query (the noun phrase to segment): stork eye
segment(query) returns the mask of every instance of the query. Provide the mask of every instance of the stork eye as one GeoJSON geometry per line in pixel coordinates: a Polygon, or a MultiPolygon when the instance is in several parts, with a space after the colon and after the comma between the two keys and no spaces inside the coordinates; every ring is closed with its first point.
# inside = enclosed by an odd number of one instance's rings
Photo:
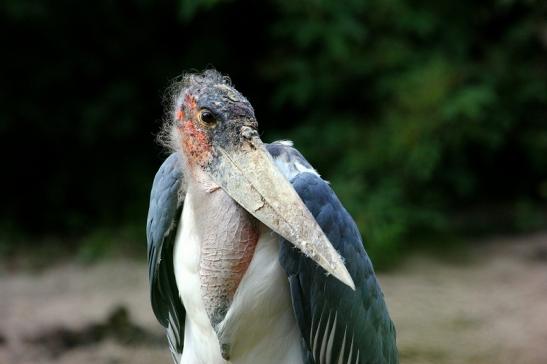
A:
{"type": "Polygon", "coordinates": [[[212,127],[216,126],[217,122],[217,120],[213,113],[210,110],[204,109],[199,112],[198,117],[199,121],[207,127],[212,127]]]}

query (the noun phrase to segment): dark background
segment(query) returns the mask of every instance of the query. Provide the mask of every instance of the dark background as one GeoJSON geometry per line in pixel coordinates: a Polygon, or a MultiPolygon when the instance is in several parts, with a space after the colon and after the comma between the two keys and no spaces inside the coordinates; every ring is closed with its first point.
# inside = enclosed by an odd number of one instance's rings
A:
{"type": "Polygon", "coordinates": [[[390,265],[409,248],[425,244],[443,248],[469,235],[523,232],[547,227],[547,9],[544,1],[489,0],[479,2],[468,0],[447,2],[390,0],[344,1],[154,1],[150,0],[77,2],[73,1],[4,0],[0,6],[1,75],[0,86],[0,124],[3,192],[0,220],[0,255],[11,255],[29,246],[59,255],[59,248],[90,258],[102,256],[118,246],[131,247],[144,257],[144,230],[151,179],[166,154],[154,141],[165,113],[162,95],[173,79],[183,72],[213,67],[230,76],[236,86],[254,105],[264,141],[290,139],[333,186],[360,226],[377,267],[390,265]]]}

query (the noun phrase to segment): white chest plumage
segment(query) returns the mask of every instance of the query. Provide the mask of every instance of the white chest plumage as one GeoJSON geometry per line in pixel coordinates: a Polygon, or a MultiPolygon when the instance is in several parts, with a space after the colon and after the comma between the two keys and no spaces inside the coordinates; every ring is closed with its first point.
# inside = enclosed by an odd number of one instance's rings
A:
{"type": "Polygon", "coordinates": [[[265,226],[261,225],[260,234],[252,260],[238,287],[226,316],[220,324],[223,340],[230,344],[230,362],[225,361],[221,355],[219,341],[212,327],[202,301],[200,277],[200,265],[201,243],[197,229],[193,196],[188,192],[177,233],[174,251],[174,266],[177,284],[186,312],[184,336],[184,346],[181,363],[186,364],[222,364],[226,363],[241,364],[272,364],[276,363],[299,364],[303,362],[300,343],[300,334],[292,309],[287,278],[278,261],[279,245],[279,237],[265,226]]]}

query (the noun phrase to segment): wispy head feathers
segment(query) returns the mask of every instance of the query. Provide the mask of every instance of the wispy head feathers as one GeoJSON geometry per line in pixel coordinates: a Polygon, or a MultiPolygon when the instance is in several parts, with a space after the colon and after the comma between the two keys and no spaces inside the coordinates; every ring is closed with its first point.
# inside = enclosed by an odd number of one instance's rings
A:
{"type": "Polygon", "coordinates": [[[198,72],[186,73],[176,78],[168,88],[165,95],[164,100],[166,108],[166,114],[160,131],[157,137],[159,143],[170,151],[176,151],[179,147],[179,134],[177,131],[177,112],[181,109],[182,103],[186,94],[189,89],[199,90],[221,84],[221,85],[232,86],[230,78],[213,69],[209,69],[202,72],[198,72]]]}

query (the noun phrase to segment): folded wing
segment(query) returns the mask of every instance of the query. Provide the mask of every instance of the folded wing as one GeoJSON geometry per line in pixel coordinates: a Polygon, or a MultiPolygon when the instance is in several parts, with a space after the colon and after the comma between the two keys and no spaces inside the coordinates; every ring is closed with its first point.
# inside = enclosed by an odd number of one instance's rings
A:
{"type": "Polygon", "coordinates": [[[175,279],[173,264],[173,250],[177,228],[184,201],[184,180],[178,153],[172,153],[164,162],[155,176],[151,193],[146,232],[148,246],[148,268],[151,291],[150,292],[153,311],[158,320],[165,328],[171,352],[175,363],[179,363],[182,352],[185,316],[185,310],[180,298],[175,279]]]}
{"type": "Polygon", "coordinates": [[[290,181],[333,245],[345,260],[345,264],[355,283],[356,291],[352,290],[331,276],[327,276],[324,270],[297,250],[285,240],[280,251],[280,262],[288,275],[294,312],[303,337],[302,346],[307,363],[328,364],[348,363],[391,364],[398,363],[395,329],[388,313],[383,294],[375,276],[371,262],[364,249],[360,233],[354,221],[342,205],[331,188],[313,169],[300,153],[287,144],[274,143],[267,146],[280,169],[290,181]]]}

